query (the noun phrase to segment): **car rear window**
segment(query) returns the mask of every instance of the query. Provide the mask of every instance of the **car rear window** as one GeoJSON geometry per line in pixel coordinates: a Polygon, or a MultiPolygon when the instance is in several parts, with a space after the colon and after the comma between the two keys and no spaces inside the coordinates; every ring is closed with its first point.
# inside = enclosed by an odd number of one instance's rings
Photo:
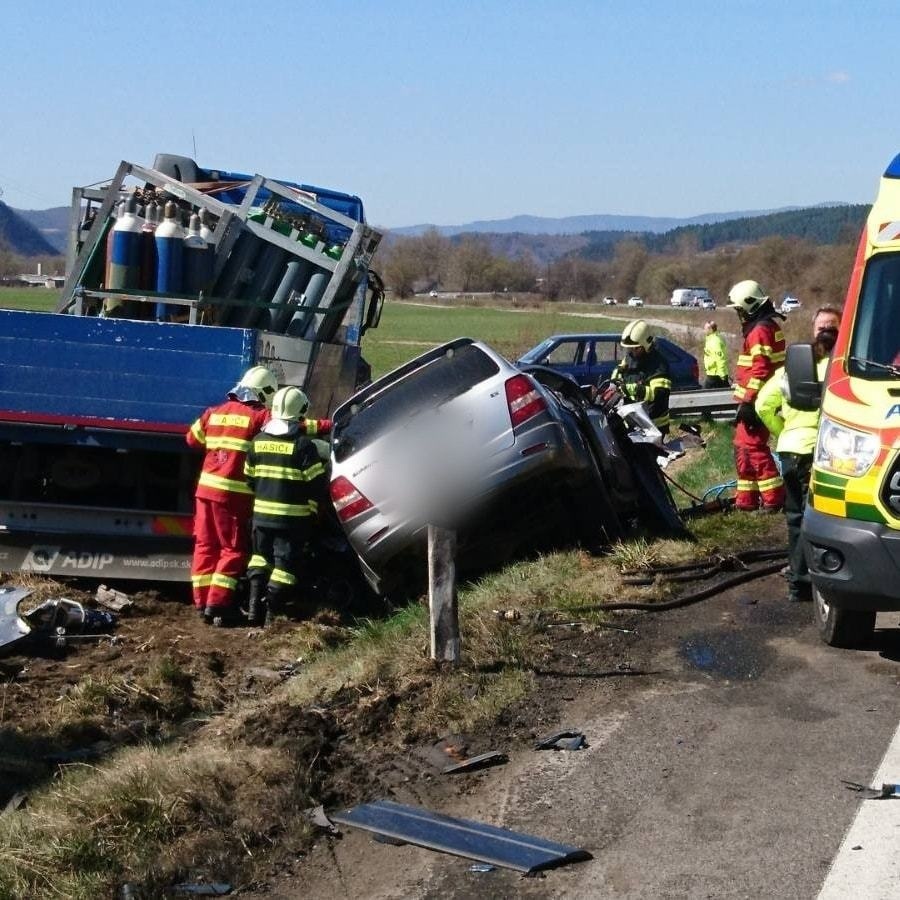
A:
{"type": "Polygon", "coordinates": [[[500,371],[497,363],[475,345],[467,344],[451,349],[386,387],[356,409],[351,405],[349,417],[343,423],[336,423],[333,443],[336,459],[340,461],[363,448],[382,435],[424,410],[433,408],[464,393],[500,371]]]}

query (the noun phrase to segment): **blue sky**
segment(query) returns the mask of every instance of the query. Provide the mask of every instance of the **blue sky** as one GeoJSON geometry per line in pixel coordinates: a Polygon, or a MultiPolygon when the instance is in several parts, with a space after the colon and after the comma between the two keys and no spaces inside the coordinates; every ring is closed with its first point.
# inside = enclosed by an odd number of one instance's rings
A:
{"type": "Polygon", "coordinates": [[[0,141],[0,181],[4,202],[23,209],[67,204],[71,187],[111,177],[120,158],[149,165],[156,152],[194,154],[202,165],[253,171],[357,193],[365,200],[369,220],[380,225],[447,224],[526,213],[547,216],[605,213],[671,216],[838,201],[872,202],[880,173],[900,148],[900,126],[894,89],[898,28],[896,2],[683,0],[448,3],[332,0],[245,2],[95,0],[89,3],[40,1],[5,5],[0,32],[0,104],[5,124],[0,141]]]}

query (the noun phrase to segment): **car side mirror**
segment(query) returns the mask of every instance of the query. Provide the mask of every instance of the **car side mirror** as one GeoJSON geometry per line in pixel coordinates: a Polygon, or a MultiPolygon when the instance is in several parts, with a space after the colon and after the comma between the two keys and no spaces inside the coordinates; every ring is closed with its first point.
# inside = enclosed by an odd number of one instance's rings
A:
{"type": "Polygon", "coordinates": [[[785,369],[787,378],[786,399],[789,404],[796,409],[804,411],[813,411],[818,409],[821,403],[822,385],[818,378],[813,348],[812,344],[793,344],[787,347],[785,369]]]}

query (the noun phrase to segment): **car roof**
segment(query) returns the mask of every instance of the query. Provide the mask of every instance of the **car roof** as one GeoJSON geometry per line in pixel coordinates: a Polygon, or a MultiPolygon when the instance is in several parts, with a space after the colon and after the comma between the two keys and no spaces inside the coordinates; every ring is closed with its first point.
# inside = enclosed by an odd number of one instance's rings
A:
{"type": "MultiPolygon", "coordinates": [[[[564,333],[551,335],[539,342],[542,344],[550,340],[572,340],[599,339],[621,341],[621,333],[617,332],[613,333],[608,332],[602,333],[591,332],[589,333],[564,333]]],[[[666,341],[671,343],[670,339],[662,336],[655,336],[656,340],[666,341]]]]}

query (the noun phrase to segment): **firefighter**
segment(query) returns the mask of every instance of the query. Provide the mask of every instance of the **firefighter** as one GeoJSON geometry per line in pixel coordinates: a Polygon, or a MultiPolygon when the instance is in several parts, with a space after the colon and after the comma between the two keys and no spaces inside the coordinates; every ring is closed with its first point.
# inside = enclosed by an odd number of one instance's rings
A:
{"type": "Polygon", "coordinates": [[[704,325],[705,337],[703,354],[705,375],[703,387],[706,389],[725,388],[729,387],[727,347],[724,340],[719,332],[715,321],[709,320],[704,325]]]}
{"type": "Polygon", "coordinates": [[[667,361],[656,348],[648,326],[645,321],[638,319],[628,323],[623,331],[620,343],[626,353],[612,375],[611,380],[618,385],[631,400],[644,402],[653,421],[664,437],[668,434],[670,422],[669,401],[672,385],[667,361]]]}
{"type": "MultiPolygon", "coordinates": [[[[788,565],[784,573],[788,583],[788,600],[795,601],[810,598],[810,578],[800,538],[801,527],[809,486],[820,415],[819,410],[801,411],[791,406],[786,399],[785,372],[782,368],[775,372],[758,393],[755,405],[758,414],[771,433],[777,436],[776,451],[780,460],[785,489],[784,509],[788,536],[788,565]]],[[[817,311],[813,319],[813,346],[817,367],[818,380],[823,383],[840,324],[840,311],[832,307],[823,307],[817,311]]]]}
{"type": "Polygon", "coordinates": [[[741,510],[757,510],[760,506],[767,512],[780,512],[784,503],[784,486],[768,443],[769,431],[756,413],[754,405],[758,392],[776,369],[785,363],[785,340],[774,307],[758,282],[746,279],[733,286],[729,293],[728,306],[735,310],[742,325],[743,340],[742,349],[737,361],[734,397],[738,404],[735,422],[734,446],[737,481],[735,508],[741,510]]]}
{"type": "Polygon", "coordinates": [[[248,623],[256,626],[263,618],[267,626],[283,608],[285,599],[297,589],[301,555],[318,512],[318,497],[322,495],[326,471],[317,447],[308,434],[308,423],[316,421],[303,419],[309,404],[305,394],[296,387],[286,387],[278,391],[273,400],[271,419],[253,440],[245,464],[246,479],[254,493],[252,523],[253,553],[248,566],[250,589],[248,608],[248,623]]]}
{"type": "Polygon", "coordinates": [[[229,393],[225,402],[206,410],[191,427],[185,438],[191,447],[206,451],[195,495],[194,535],[195,541],[191,575],[194,604],[208,624],[222,625],[232,610],[237,579],[244,573],[247,554],[247,526],[251,513],[253,497],[244,474],[245,457],[252,440],[269,418],[268,410],[277,388],[276,377],[265,366],[255,366],[247,371],[229,393]]]}

